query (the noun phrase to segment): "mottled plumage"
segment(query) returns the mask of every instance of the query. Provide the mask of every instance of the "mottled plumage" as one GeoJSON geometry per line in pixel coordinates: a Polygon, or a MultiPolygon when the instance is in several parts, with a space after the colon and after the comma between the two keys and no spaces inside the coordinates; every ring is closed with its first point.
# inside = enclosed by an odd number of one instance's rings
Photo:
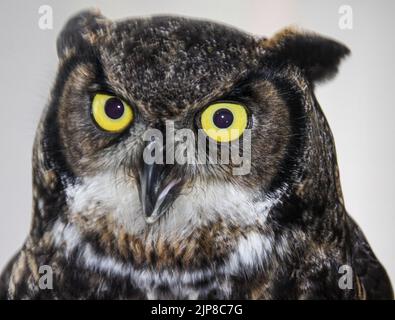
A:
{"type": "Polygon", "coordinates": [[[58,39],[59,70],[50,99],[38,128],[33,153],[33,218],[31,231],[23,247],[11,261],[3,273],[0,282],[0,297],[9,299],[32,298],[144,299],[148,298],[221,299],[391,299],[392,291],[386,272],[377,260],[360,230],[346,212],[342,195],[332,134],[314,94],[314,84],[336,74],[339,61],[350,52],[343,45],[315,34],[286,29],[269,39],[255,37],[235,29],[215,23],[178,17],[157,17],[111,22],[95,11],[78,14],[68,22],[58,39]],[[146,128],[163,129],[166,120],[174,120],[175,130],[186,128],[197,131],[196,117],[206,105],[216,101],[237,101],[248,107],[252,137],[251,156],[251,172],[246,175],[231,175],[233,164],[171,165],[166,170],[166,179],[178,179],[182,181],[176,191],[170,207],[157,222],[149,224],[144,220],[141,195],[143,165],[140,158],[145,144],[141,137],[146,128]],[[90,106],[94,92],[109,92],[123,98],[135,107],[135,121],[125,132],[113,134],[99,130],[92,120],[90,106]],[[42,264],[50,266],[54,271],[53,290],[39,288],[39,268],[42,264]],[[352,289],[340,289],[339,284],[339,267],[346,264],[353,269],[352,289]]]}

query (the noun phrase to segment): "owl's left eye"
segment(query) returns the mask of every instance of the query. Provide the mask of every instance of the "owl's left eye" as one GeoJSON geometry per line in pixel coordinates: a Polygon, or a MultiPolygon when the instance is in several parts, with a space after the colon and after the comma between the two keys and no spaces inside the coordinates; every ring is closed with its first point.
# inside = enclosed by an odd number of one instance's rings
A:
{"type": "Polygon", "coordinates": [[[239,103],[229,102],[218,102],[209,106],[202,112],[200,120],[202,128],[209,137],[218,142],[229,142],[237,139],[242,135],[248,124],[248,115],[245,107],[239,103]]]}
{"type": "Polygon", "coordinates": [[[109,132],[115,132],[113,133],[121,132],[127,128],[133,120],[134,116],[132,108],[126,103],[117,97],[107,94],[99,93],[94,96],[92,103],[91,112],[93,117],[97,125],[102,129],[109,132]]]}

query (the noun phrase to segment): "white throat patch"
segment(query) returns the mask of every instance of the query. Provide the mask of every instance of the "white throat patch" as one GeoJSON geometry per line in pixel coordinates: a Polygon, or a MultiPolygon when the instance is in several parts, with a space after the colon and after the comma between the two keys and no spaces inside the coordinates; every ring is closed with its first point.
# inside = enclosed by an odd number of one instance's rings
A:
{"type": "Polygon", "coordinates": [[[94,177],[85,178],[74,186],[70,186],[66,191],[68,206],[71,214],[83,215],[88,214],[92,216],[109,215],[118,223],[123,226],[126,232],[135,235],[141,234],[149,229],[151,234],[159,233],[163,235],[170,235],[174,238],[183,239],[197,228],[219,220],[228,221],[241,227],[247,225],[264,224],[268,213],[273,205],[280,199],[278,194],[274,197],[268,197],[263,201],[257,201],[253,199],[254,194],[253,190],[242,188],[229,183],[213,183],[205,185],[197,183],[192,188],[185,188],[171,206],[168,213],[149,227],[144,220],[136,183],[132,178],[127,182],[122,174],[103,173],[94,177]]]}

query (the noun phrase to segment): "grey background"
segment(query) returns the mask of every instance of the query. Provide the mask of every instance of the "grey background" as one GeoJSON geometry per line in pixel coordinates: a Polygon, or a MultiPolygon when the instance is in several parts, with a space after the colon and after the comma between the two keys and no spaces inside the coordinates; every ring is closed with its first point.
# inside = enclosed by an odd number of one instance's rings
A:
{"type": "Polygon", "coordinates": [[[56,36],[68,17],[81,9],[89,7],[99,7],[104,15],[110,18],[158,14],[178,14],[206,18],[231,24],[254,34],[269,36],[283,27],[293,24],[333,37],[348,45],[352,51],[352,55],[342,66],[336,79],[317,88],[318,98],[327,116],[335,137],[346,206],[349,212],[361,226],[377,255],[385,266],[395,285],[395,212],[394,191],[395,171],[394,132],[394,92],[395,58],[394,29],[395,1],[375,1],[371,0],[345,1],[289,0],[277,1],[247,0],[153,1],[41,1],[1,0],[0,5],[0,110],[1,119],[0,132],[0,204],[0,269],[22,244],[28,232],[31,218],[31,149],[35,130],[41,111],[47,100],[56,70],[57,62],[55,47],[56,36]],[[54,30],[40,30],[38,26],[38,7],[47,4],[53,8],[54,30]],[[351,5],[353,12],[353,30],[341,30],[338,26],[340,5],[351,5]]]}

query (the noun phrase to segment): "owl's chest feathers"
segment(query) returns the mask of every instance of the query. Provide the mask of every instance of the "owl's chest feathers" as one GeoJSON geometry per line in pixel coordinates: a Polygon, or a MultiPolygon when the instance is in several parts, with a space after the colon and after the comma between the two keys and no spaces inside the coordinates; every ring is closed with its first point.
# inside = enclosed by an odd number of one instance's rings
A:
{"type": "Polygon", "coordinates": [[[86,271],[82,273],[82,282],[88,274],[99,274],[105,279],[123,279],[146,294],[148,298],[169,298],[174,297],[191,299],[210,295],[213,291],[220,297],[230,297],[234,288],[233,280],[237,278],[241,281],[256,276],[272,266],[281,250],[288,251],[288,244],[284,241],[275,245],[273,235],[269,233],[265,234],[265,230],[260,227],[252,227],[242,231],[232,230],[220,225],[214,225],[207,229],[198,231],[181,241],[165,243],[163,239],[152,240],[149,244],[144,244],[141,239],[131,238],[125,244],[120,244],[118,239],[107,237],[105,241],[109,244],[116,242],[116,247],[106,246],[101,240],[95,241],[91,239],[87,240],[86,235],[82,229],[74,223],[64,224],[58,220],[55,225],[53,231],[55,247],[63,250],[64,258],[77,267],[86,271]]]}
{"type": "Polygon", "coordinates": [[[142,290],[151,298],[161,296],[164,292],[171,293],[170,297],[197,298],[197,287],[200,296],[205,291],[207,295],[213,290],[221,296],[229,298],[232,285],[230,279],[237,277],[243,278],[254,275],[268,267],[279,253],[288,251],[286,242],[275,245],[273,232],[265,223],[269,209],[276,203],[268,200],[252,199],[250,194],[233,186],[208,186],[204,189],[197,187],[179,196],[169,213],[157,224],[147,225],[143,219],[137,195],[132,187],[128,189],[128,197],[122,194],[122,185],[118,184],[116,191],[101,181],[93,180],[70,188],[67,193],[68,209],[67,220],[57,220],[51,231],[55,246],[63,250],[65,258],[87,271],[101,274],[105,277],[123,278],[142,290]]]}

